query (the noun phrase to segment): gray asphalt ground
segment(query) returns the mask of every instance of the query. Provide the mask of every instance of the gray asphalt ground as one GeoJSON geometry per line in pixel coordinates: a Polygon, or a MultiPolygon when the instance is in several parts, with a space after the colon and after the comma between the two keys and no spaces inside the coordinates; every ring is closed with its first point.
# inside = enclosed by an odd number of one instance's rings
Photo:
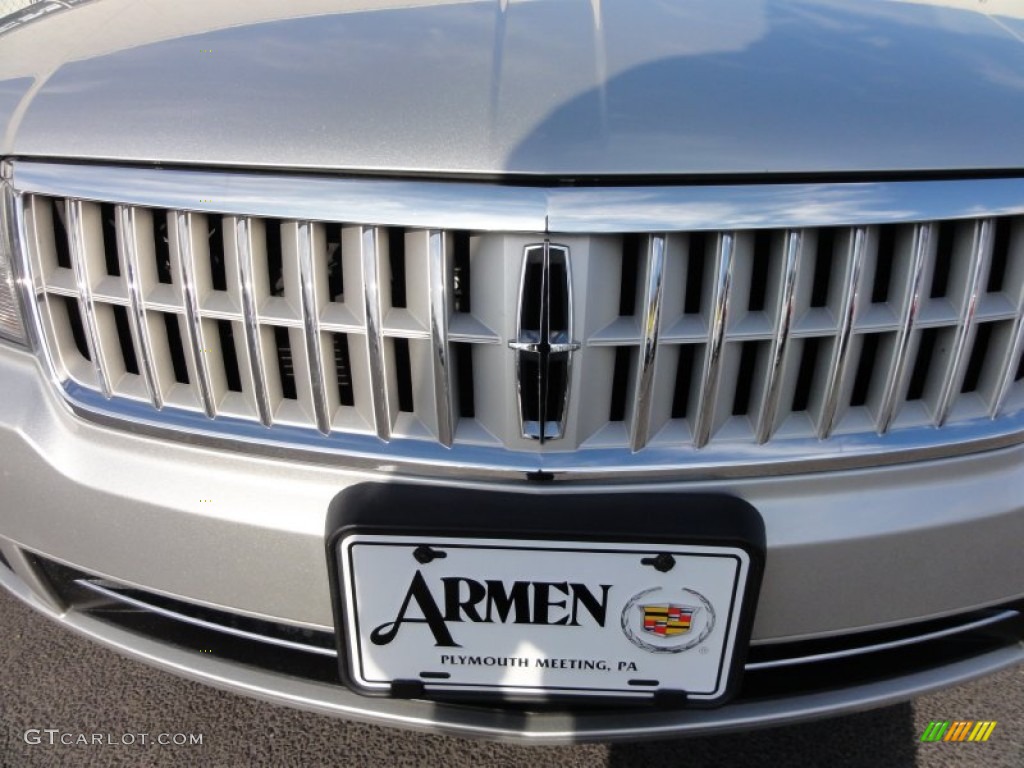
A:
{"type": "Polygon", "coordinates": [[[0,767],[31,768],[38,766],[391,766],[593,766],[655,768],[695,768],[706,766],[881,768],[971,766],[1024,768],[1024,667],[906,704],[843,718],[757,732],[668,742],[560,747],[520,747],[410,733],[351,723],[266,704],[184,681],[94,645],[55,626],[0,590],[0,767]],[[202,734],[202,746],[116,745],[69,746],[25,743],[27,729],[59,728],[63,733],[150,734],[150,743],[160,733],[202,734]],[[990,742],[921,744],[918,739],[930,719],[998,720],[990,742]]]}

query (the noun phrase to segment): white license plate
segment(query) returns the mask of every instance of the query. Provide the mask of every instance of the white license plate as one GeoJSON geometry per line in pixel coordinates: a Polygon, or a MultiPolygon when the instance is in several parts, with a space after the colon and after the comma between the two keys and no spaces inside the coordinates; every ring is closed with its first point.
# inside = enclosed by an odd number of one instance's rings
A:
{"type": "Polygon", "coordinates": [[[734,547],[602,543],[540,540],[472,539],[355,534],[344,538],[338,550],[350,683],[365,692],[387,693],[395,683],[422,685],[424,691],[496,692],[504,694],[649,697],[660,691],[683,691],[689,700],[712,702],[726,695],[750,564],[748,552],[734,547]]]}

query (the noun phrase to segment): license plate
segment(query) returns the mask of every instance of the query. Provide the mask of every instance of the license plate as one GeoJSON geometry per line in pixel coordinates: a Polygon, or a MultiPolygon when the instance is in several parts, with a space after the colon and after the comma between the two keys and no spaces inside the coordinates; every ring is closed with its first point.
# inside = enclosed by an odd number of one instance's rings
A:
{"type": "Polygon", "coordinates": [[[719,704],[730,692],[733,669],[745,641],[740,614],[750,585],[751,557],[743,547],[663,543],[632,543],[355,533],[340,538],[334,551],[339,579],[348,683],[362,692],[386,694],[402,687],[424,693],[502,694],[510,696],[651,698],[662,692],[684,693],[688,703],[719,704]]]}

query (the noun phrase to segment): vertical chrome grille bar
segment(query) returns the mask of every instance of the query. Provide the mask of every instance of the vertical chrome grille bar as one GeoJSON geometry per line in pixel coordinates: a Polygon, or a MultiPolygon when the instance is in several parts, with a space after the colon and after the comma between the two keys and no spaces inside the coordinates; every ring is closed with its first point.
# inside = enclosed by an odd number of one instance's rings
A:
{"type": "Polygon", "coordinates": [[[163,408],[164,403],[160,383],[155,369],[149,329],[145,314],[137,247],[136,209],[130,206],[118,205],[115,210],[117,242],[121,262],[124,266],[130,303],[130,328],[144,381],[154,407],[159,410],[163,408]]]}
{"type": "Polygon", "coordinates": [[[1008,353],[1003,361],[998,380],[998,389],[990,407],[989,416],[994,419],[1001,415],[1003,409],[1011,388],[1014,383],[1016,374],[1021,357],[1024,352],[1024,288],[1023,286],[1017,299],[1017,310],[1012,331],[1011,342],[1008,353]]]}
{"type": "Polygon", "coordinates": [[[243,330],[247,350],[248,366],[246,374],[251,385],[259,420],[266,427],[272,426],[272,411],[266,384],[267,380],[266,364],[259,329],[255,291],[252,233],[252,220],[248,217],[238,217],[235,226],[235,237],[239,275],[240,295],[243,313],[243,330]]]}
{"type": "Polygon", "coordinates": [[[360,233],[361,257],[367,346],[368,350],[370,383],[372,392],[375,428],[379,438],[385,441],[390,440],[391,434],[390,406],[384,356],[378,261],[379,242],[381,234],[377,227],[362,227],[360,233]]]}
{"type": "Polygon", "coordinates": [[[86,248],[84,214],[82,201],[70,199],[65,202],[67,222],[68,245],[78,293],[78,301],[84,323],[85,337],[93,366],[103,395],[109,400],[112,396],[112,387],[101,343],[91,285],[86,248]]]}
{"type": "Polygon", "coordinates": [[[899,330],[895,345],[894,357],[881,402],[878,426],[879,433],[883,434],[888,431],[894,418],[908,367],[909,348],[915,321],[920,305],[923,280],[927,258],[935,232],[935,226],[929,223],[915,225],[912,240],[912,262],[904,296],[899,330]]]}
{"type": "Polygon", "coordinates": [[[431,229],[427,234],[428,243],[430,322],[432,353],[432,366],[438,441],[447,448],[452,445],[454,433],[454,411],[452,401],[450,350],[448,339],[449,294],[448,289],[448,256],[444,231],[431,229]]]}
{"type": "Polygon", "coordinates": [[[975,329],[977,305],[994,244],[995,222],[991,219],[983,219],[975,222],[972,236],[970,257],[971,261],[966,293],[962,306],[949,366],[936,406],[934,420],[935,426],[942,426],[946,420],[955,398],[963,381],[969,359],[966,349],[975,329]]]}
{"type": "MultiPolygon", "coordinates": [[[[736,234],[732,232],[724,232],[719,234],[716,246],[716,252],[712,302],[708,342],[700,385],[696,428],[694,432],[695,447],[704,447],[709,441],[713,426],[727,323],[736,234]]],[[[687,258],[693,258],[691,252],[687,258]]]]}
{"type": "Polygon", "coordinates": [[[193,225],[191,212],[175,211],[170,214],[174,217],[180,274],[180,281],[187,329],[189,337],[188,351],[196,376],[196,386],[202,408],[209,418],[213,418],[216,413],[209,368],[206,357],[206,344],[200,314],[195,278],[195,264],[192,243],[193,225]]]}
{"type": "Polygon", "coordinates": [[[642,319],[643,327],[630,441],[632,452],[640,451],[647,443],[649,438],[655,368],[661,318],[661,309],[665,264],[666,236],[662,234],[650,236],[647,249],[647,270],[643,296],[642,319]]]}
{"type": "Polygon", "coordinates": [[[779,404],[783,374],[783,364],[790,336],[790,331],[794,314],[796,289],[804,233],[798,230],[788,230],[785,235],[783,247],[784,258],[777,306],[775,310],[775,331],[772,341],[767,371],[767,378],[756,433],[757,443],[762,444],[768,441],[773,431],[779,404]]]}
{"type": "Polygon", "coordinates": [[[315,247],[312,222],[302,220],[298,225],[298,246],[304,338],[306,349],[315,419],[318,431],[325,435],[330,434],[330,419],[324,377],[322,349],[320,338],[319,306],[317,299],[318,294],[314,267],[315,247]]]}
{"type": "Polygon", "coordinates": [[[823,439],[830,435],[834,427],[849,358],[853,327],[858,306],[861,275],[868,245],[868,229],[864,227],[855,227],[852,232],[846,273],[843,285],[844,291],[840,307],[840,322],[830,363],[818,436],[823,439]]]}

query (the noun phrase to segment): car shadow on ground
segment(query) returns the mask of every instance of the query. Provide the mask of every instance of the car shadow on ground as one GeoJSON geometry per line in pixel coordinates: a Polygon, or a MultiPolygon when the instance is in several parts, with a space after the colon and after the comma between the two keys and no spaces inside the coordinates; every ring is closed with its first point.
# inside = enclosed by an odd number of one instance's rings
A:
{"type": "Polygon", "coordinates": [[[913,707],[908,703],[844,717],[764,730],[682,740],[616,744],[610,747],[607,765],[611,768],[678,768],[682,766],[743,766],[747,768],[809,768],[813,766],[841,766],[845,768],[875,768],[882,765],[892,768],[911,768],[916,765],[916,749],[919,736],[915,729],[913,707]]]}

